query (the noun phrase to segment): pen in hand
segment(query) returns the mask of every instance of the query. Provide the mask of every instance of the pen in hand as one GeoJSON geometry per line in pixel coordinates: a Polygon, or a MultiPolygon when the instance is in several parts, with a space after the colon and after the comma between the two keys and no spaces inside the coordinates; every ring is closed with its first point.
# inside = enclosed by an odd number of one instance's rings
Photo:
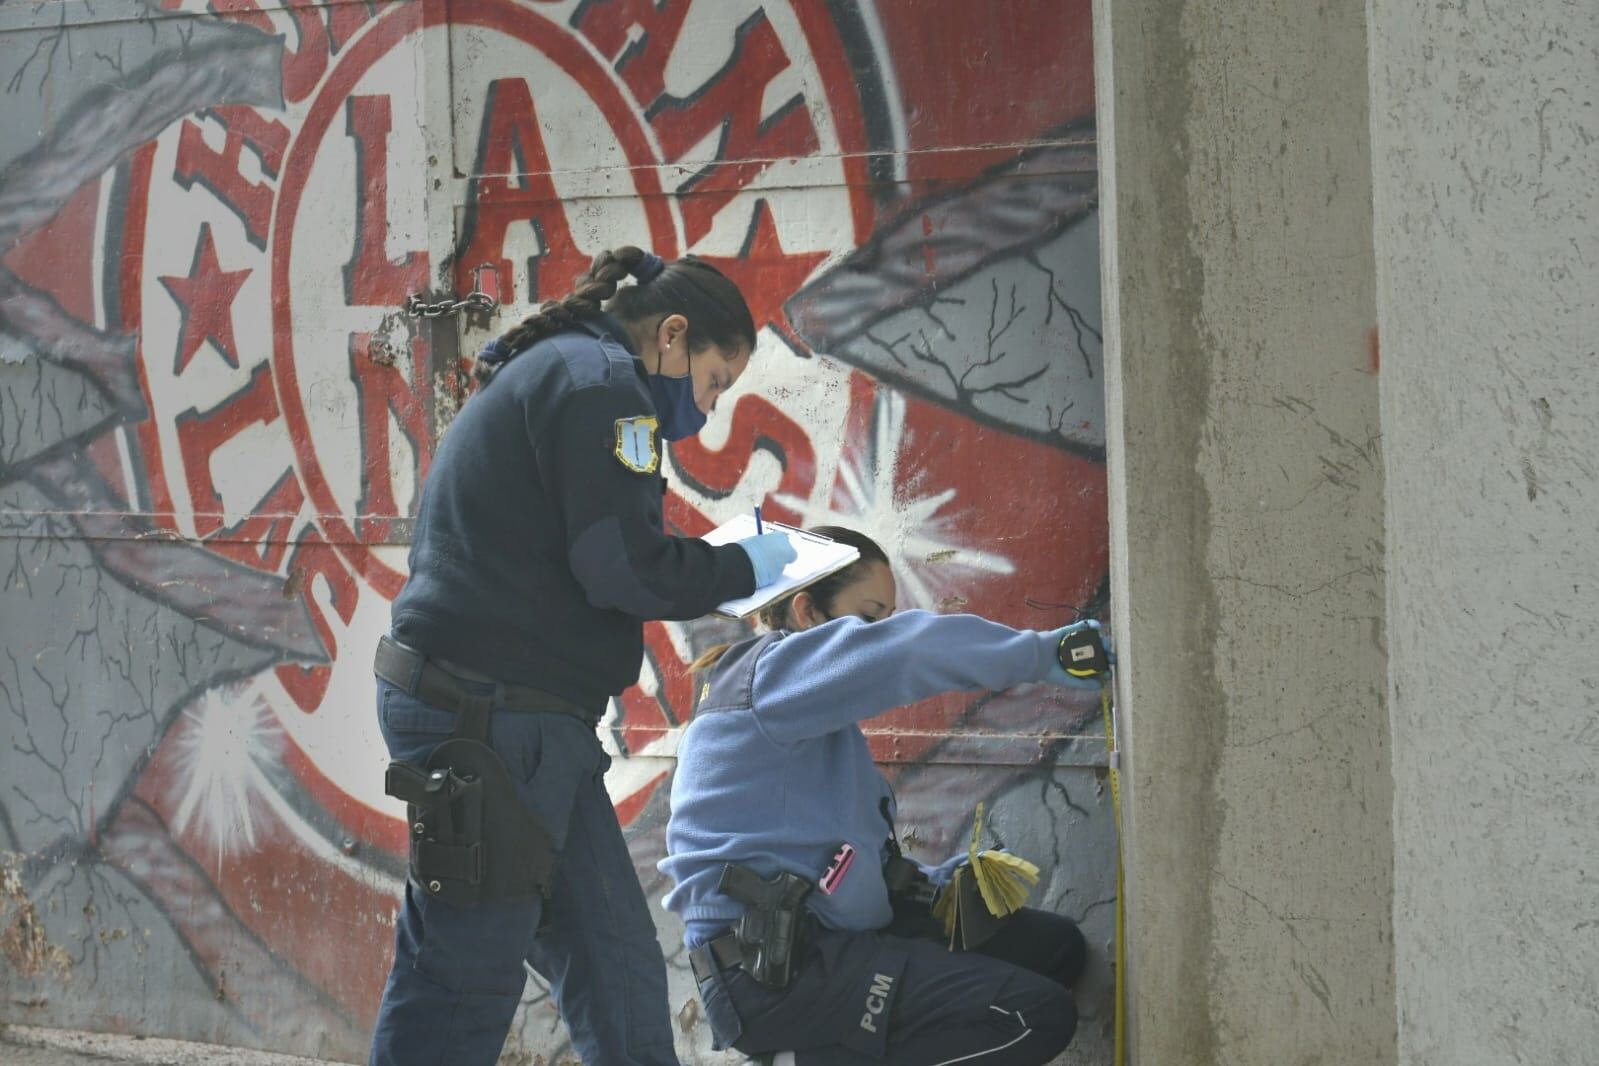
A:
{"type": "Polygon", "coordinates": [[[754,515],[756,534],[761,535],[764,533],[761,510],[759,505],[754,508],[754,515]]]}

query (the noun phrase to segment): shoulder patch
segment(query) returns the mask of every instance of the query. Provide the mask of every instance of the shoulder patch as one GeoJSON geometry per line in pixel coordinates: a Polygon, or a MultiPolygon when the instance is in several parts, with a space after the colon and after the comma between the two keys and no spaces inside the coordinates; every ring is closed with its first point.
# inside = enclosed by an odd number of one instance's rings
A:
{"type": "Polygon", "coordinates": [[[636,416],[615,420],[615,455],[627,469],[637,473],[648,474],[654,473],[659,469],[660,455],[657,438],[659,424],[656,416],[636,416]]]}

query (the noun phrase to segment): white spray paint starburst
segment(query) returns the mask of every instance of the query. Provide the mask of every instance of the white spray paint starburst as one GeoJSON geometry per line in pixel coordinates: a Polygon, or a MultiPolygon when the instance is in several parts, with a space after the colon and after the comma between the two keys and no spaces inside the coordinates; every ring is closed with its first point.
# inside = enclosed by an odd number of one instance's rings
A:
{"type": "Polygon", "coordinates": [[[256,847],[255,813],[264,809],[277,795],[265,768],[276,765],[282,745],[282,731],[270,707],[260,698],[241,703],[233,702],[238,696],[213,689],[183,714],[187,721],[178,752],[178,787],[182,792],[174,819],[174,829],[183,834],[195,825],[199,836],[215,850],[219,865],[226,855],[256,847]]]}
{"type": "Polygon", "coordinates": [[[880,388],[875,400],[870,439],[853,449],[848,442],[839,464],[837,490],[823,487],[814,501],[783,494],[775,499],[800,514],[803,526],[831,524],[857,529],[885,547],[900,585],[900,607],[937,608],[949,594],[959,592],[958,573],[1010,576],[1016,570],[1009,557],[962,543],[954,529],[956,513],[945,509],[957,496],[953,487],[922,496],[896,491],[900,446],[905,434],[905,398],[895,391],[880,388]]]}

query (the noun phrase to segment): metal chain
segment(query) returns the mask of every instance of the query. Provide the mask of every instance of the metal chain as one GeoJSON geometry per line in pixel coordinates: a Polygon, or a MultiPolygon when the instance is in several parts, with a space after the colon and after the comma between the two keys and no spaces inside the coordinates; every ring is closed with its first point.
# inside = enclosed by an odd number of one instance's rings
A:
{"type": "MultiPolygon", "coordinates": [[[[485,263],[473,271],[473,291],[461,299],[447,298],[430,302],[413,293],[406,296],[401,312],[407,317],[415,319],[436,319],[468,312],[493,313],[499,306],[499,298],[484,290],[484,280],[487,275],[490,289],[499,290],[497,275],[494,267],[485,263]]],[[[368,353],[371,359],[380,365],[393,366],[402,353],[400,346],[395,343],[395,334],[398,323],[392,314],[386,316],[369,341],[368,353]]]]}
{"type": "Polygon", "coordinates": [[[431,303],[423,300],[420,296],[413,294],[407,296],[404,311],[408,317],[430,319],[458,314],[463,311],[472,310],[492,312],[499,306],[498,302],[493,296],[481,291],[473,291],[461,300],[445,299],[431,303]]]}
{"type": "MultiPolygon", "coordinates": [[[[494,297],[481,291],[474,291],[461,300],[445,299],[429,303],[416,294],[407,295],[402,313],[411,318],[434,319],[458,314],[463,311],[493,312],[499,305],[494,297]]],[[[375,363],[386,366],[394,365],[400,353],[393,341],[393,326],[387,323],[370,339],[368,353],[375,363]]]]}

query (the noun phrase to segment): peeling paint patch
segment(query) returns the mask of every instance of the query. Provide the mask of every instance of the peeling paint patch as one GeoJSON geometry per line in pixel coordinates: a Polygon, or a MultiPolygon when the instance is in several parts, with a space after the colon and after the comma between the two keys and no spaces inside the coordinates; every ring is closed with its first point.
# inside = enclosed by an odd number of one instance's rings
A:
{"type": "Polygon", "coordinates": [[[0,955],[20,974],[31,977],[48,970],[63,978],[71,971],[71,959],[64,950],[48,942],[34,904],[28,895],[19,874],[20,857],[13,853],[4,853],[0,858],[0,955]]]}
{"type": "Polygon", "coordinates": [[[436,437],[441,440],[466,399],[468,394],[469,370],[459,369],[455,372],[441,371],[434,376],[435,428],[436,437]]]}
{"type": "Polygon", "coordinates": [[[686,1034],[692,1031],[698,1024],[700,1018],[699,1005],[697,999],[689,998],[677,1014],[677,1020],[680,1031],[686,1034]]]}

